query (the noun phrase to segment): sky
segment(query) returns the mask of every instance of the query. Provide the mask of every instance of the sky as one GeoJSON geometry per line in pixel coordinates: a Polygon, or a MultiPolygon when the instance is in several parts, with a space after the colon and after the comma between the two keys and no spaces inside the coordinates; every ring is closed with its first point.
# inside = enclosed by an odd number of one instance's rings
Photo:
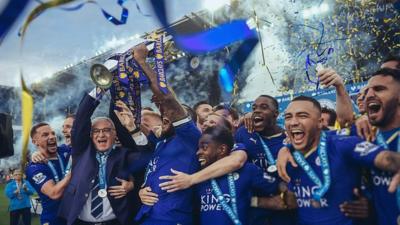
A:
{"type": "MultiPolygon", "coordinates": [[[[96,4],[87,4],[78,11],[66,11],[55,8],[46,11],[31,23],[26,33],[22,49],[18,35],[18,31],[29,14],[38,4],[35,0],[31,0],[24,12],[14,24],[11,30],[0,45],[0,85],[15,86],[20,86],[19,72],[21,68],[25,79],[29,85],[53,74],[68,65],[77,63],[82,60],[95,56],[97,51],[104,51],[123,43],[129,38],[137,34],[141,35],[145,32],[151,31],[160,26],[147,0],[136,0],[144,13],[152,15],[151,17],[146,17],[139,13],[133,0],[129,0],[124,4],[129,10],[129,16],[126,24],[117,26],[107,21],[96,4]]],[[[202,7],[202,1],[194,0],[167,0],[170,14],[170,21],[174,21],[187,14],[199,11],[202,7]]],[[[113,0],[98,0],[97,2],[108,12],[119,19],[122,8],[113,0]]],[[[0,11],[2,10],[7,0],[0,0],[0,11]]],[[[77,1],[68,5],[73,6],[83,1],[77,1]]]]}
{"type": "MultiPolygon", "coordinates": [[[[261,39],[241,70],[247,71],[246,84],[240,91],[240,99],[244,101],[254,100],[261,92],[276,96],[287,94],[287,89],[279,89],[282,80],[294,80],[293,91],[303,91],[316,86],[308,81],[305,65],[310,56],[315,62],[320,56],[317,50],[334,49],[325,66],[333,67],[342,77],[353,78],[356,74],[364,73],[379,61],[374,55],[373,42],[378,35],[370,35],[374,32],[378,33],[383,29],[387,31],[399,29],[400,16],[397,10],[396,18],[378,10],[372,14],[375,5],[374,0],[355,1],[356,8],[345,0],[281,0],[282,4],[276,4],[277,0],[243,0],[238,10],[249,13],[256,12],[261,21],[259,29],[261,39]],[[386,15],[384,29],[379,26],[377,16],[382,17],[386,15]],[[360,57],[365,61],[361,67],[357,61],[360,57]],[[316,50],[314,46],[319,42],[323,43],[316,50]],[[363,9],[368,5],[368,10],[363,9]]],[[[125,6],[131,11],[126,25],[116,26],[105,19],[97,5],[89,4],[76,11],[64,11],[57,8],[48,10],[33,21],[27,30],[23,47],[20,52],[20,39],[17,35],[18,30],[29,13],[38,3],[32,0],[28,7],[0,46],[0,85],[20,86],[19,73],[21,68],[28,85],[50,76],[66,67],[96,55],[99,51],[103,52],[122,44],[130,38],[154,30],[160,26],[147,0],[126,0],[125,6]],[[145,17],[136,10],[136,1],[144,12],[153,16],[145,17]]],[[[197,12],[209,5],[219,5],[230,0],[167,0],[170,21],[175,21],[192,12],[197,12]]],[[[97,2],[107,11],[116,17],[120,17],[121,9],[116,0],[98,0],[97,2]]],[[[0,11],[5,2],[10,0],[0,0],[0,11]]],[[[80,3],[84,0],[77,0],[73,5],[80,3]]]]}

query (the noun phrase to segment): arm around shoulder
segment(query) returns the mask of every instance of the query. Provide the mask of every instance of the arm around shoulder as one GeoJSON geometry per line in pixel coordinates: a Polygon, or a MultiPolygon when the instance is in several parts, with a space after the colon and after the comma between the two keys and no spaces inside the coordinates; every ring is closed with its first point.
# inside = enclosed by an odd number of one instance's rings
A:
{"type": "Polygon", "coordinates": [[[71,177],[71,173],[68,173],[61,181],[55,184],[53,180],[49,180],[44,184],[43,185],[41,189],[41,192],[49,197],[50,199],[57,200],[61,198],[65,189],[69,183],[71,177]]]}

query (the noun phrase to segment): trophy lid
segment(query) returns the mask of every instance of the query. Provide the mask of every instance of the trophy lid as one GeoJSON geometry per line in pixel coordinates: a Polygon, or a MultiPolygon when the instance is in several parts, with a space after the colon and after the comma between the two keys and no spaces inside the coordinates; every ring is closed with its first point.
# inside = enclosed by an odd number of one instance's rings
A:
{"type": "Polygon", "coordinates": [[[97,86],[101,88],[106,89],[110,88],[112,83],[112,75],[110,71],[104,65],[100,64],[93,64],[90,70],[90,75],[92,80],[96,85],[97,86]]]}

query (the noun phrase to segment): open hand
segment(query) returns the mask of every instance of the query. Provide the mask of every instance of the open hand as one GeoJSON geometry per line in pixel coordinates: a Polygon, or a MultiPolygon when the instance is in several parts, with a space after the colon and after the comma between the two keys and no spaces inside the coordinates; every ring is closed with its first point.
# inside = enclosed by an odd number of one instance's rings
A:
{"type": "Polygon", "coordinates": [[[143,187],[139,192],[139,196],[143,204],[151,206],[158,202],[158,195],[155,193],[151,192],[151,188],[149,187],[143,187]]]}
{"type": "Polygon", "coordinates": [[[171,172],[176,175],[172,175],[160,176],[159,179],[162,180],[170,180],[159,184],[162,190],[169,192],[174,192],[180,190],[186,189],[192,186],[193,184],[192,178],[191,175],[171,169],[171,172]]]}
{"type": "Polygon", "coordinates": [[[109,190],[110,195],[116,199],[122,198],[126,196],[126,194],[134,188],[134,184],[133,181],[129,181],[121,179],[117,177],[115,179],[122,183],[119,185],[114,186],[110,186],[108,192],[109,190]]]}

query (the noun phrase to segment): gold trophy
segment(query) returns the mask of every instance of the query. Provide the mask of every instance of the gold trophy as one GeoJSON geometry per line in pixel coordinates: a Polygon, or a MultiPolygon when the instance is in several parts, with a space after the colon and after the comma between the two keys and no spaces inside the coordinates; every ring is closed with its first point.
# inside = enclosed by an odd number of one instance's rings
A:
{"type": "MultiPolygon", "coordinates": [[[[96,86],[106,90],[110,88],[112,84],[113,78],[113,74],[117,71],[117,66],[113,66],[109,68],[102,64],[93,64],[90,69],[90,75],[92,80],[96,85],[96,86]]],[[[164,37],[163,41],[165,44],[166,63],[169,63],[177,59],[178,51],[175,47],[172,40],[172,36],[169,35],[164,37]]],[[[155,45],[154,38],[154,33],[145,38],[151,40],[151,42],[147,44],[147,48],[149,52],[154,49],[155,45]]],[[[130,55],[126,60],[130,60],[134,55],[130,55]]],[[[128,50],[128,51],[132,51],[132,48],[128,50]]],[[[152,65],[151,61],[149,64],[152,65]]],[[[150,58],[153,56],[149,56],[150,58]]]]}

